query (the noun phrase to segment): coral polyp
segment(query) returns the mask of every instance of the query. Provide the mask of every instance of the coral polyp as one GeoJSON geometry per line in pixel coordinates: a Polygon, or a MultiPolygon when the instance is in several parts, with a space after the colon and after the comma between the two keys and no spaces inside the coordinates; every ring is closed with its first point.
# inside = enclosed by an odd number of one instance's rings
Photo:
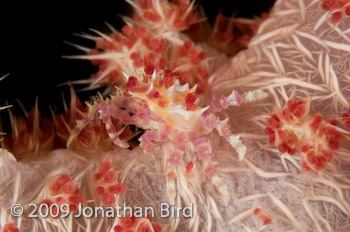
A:
{"type": "MultiPolygon", "coordinates": [[[[48,209],[54,202],[59,206],[66,204],[68,205],[71,212],[76,212],[78,209],[78,205],[85,202],[84,196],[80,193],[80,189],[77,186],[78,182],[70,179],[72,178],[67,174],[60,174],[53,177],[49,184],[48,194],[47,194],[46,198],[41,201],[42,204],[46,204],[48,209]]],[[[59,217],[60,213],[58,208],[52,207],[52,215],[59,217]]]]}
{"type": "Polygon", "coordinates": [[[350,1],[346,0],[323,0],[322,5],[322,9],[330,12],[330,17],[333,22],[337,23],[341,21],[344,17],[350,16],[350,1]]]}
{"type": "Polygon", "coordinates": [[[305,171],[309,171],[312,169],[316,171],[321,171],[325,168],[325,164],[332,161],[334,157],[333,152],[338,150],[340,142],[342,138],[342,133],[348,133],[340,128],[336,127],[337,122],[334,118],[327,121],[329,122],[323,120],[321,115],[317,114],[310,118],[309,114],[310,102],[306,102],[301,100],[297,101],[293,98],[288,100],[286,107],[276,109],[274,114],[266,120],[267,126],[265,129],[265,133],[269,136],[269,145],[277,145],[278,151],[282,154],[287,153],[290,155],[301,154],[302,166],[305,171]]]}
{"type": "Polygon", "coordinates": [[[119,173],[118,171],[111,170],[112,166],[111,162],[106,161],[102,161],[97,171],[94,176],[94,177],[96,184],[96,194],[101,198],[104,205],[110,206],[114,206],[116,200],[114,194],[119,195],[120,195],[124,194],[127,190],[127,188],[124,183],[120,182],[117,182],[118,177],[119,173]]]}

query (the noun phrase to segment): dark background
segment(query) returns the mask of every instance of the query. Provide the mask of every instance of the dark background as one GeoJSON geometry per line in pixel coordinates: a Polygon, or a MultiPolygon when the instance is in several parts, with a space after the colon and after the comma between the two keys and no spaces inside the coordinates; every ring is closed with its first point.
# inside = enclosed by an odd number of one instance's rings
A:
{"type": "MultiPolygon", "coordinates": [[[[39,96],[39,107],[45,116],[49,116],[49,105],[54,106],[59,113],[63,111],[61,93],[63,92],[68,100],[69,90],[68,86],[57,87],[58,84],[72,80],[86,79],[97,70],[87,61],[64,59],[63,55],[83,54],[84,53],[64,43],[66,41],[94,48],[94,43],[73,35],[73,33],[85,32],[94,34],[88,30],[91,28],[107,32],[107,28],[104,22],[108,22],[116,28],[120,28],[123,24],[122,20],[118,15],[131,15],[131,8],[123,0],[107,1],[101,0],[93,4],[89,3],[76,3],[60,1],[53,1],[45,5],[37,3],[24,4],[16,2],[6,6],[0,3],[0,76],[10,73],[8,77],[0,83],[0,106],[5,105],[5,100],[14,105],[12,111],[19,115],[21,111],[16,101],[18,98],[29,111],[34,105],[36,96],[39,96]]],[[[224,15],[229,16],[235,13],[238,17],[252,17],[268,10],[273,4],[274,0],[255,1],[251,0],[217,0],[213,1],[197,1],[197,5],[203,7],[210,21],[221,11],[224,15]]],[[[87,100],[89,96],[94,95],[95,91],[88,93],[77,93],[82,100],[87,100]]],[[[1,113],[5,130],[8,113],[6,111],[1,113]]]]}

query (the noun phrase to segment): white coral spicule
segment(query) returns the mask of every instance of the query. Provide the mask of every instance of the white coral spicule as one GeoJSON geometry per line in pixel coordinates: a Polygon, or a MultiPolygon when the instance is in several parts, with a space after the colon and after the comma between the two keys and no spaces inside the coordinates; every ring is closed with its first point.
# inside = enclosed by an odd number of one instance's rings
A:
{"type": "Polygon", "coordinates": [[[220,92],[243,88],[244,90],[259,87],[270,91],[274,90],[278,99],[285,99],[292,86],[296,87],[297,97],[313,97],[313,105],[317,106],[317,111],[338,111],[345,108],[348,104],[350,93],[349,85],[350,77],[350,31],[349,27],[350,17],[345,17],[339,24],[334,24],[329,18],[329,12],[321,10],[320,1],[303,0],[286,0],[277,2],[269,18],[262,24],[256,36],[250,41],[249,48],[237,55],[213,74],[210,81],[215,91],[220,92]],[[286,90],[285,94],[282,87],[286,90]]]}

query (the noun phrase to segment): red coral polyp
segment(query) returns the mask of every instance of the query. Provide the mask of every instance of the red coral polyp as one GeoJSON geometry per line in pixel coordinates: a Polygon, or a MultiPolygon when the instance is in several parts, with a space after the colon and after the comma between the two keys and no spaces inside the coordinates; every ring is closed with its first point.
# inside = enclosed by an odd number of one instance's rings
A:
{"type": "Polygon", "coordinates": [[[109,171],[112,167],[112,164],[108,161],[104,161],[100,163],[98,170],[98,174],[103,175],[109,171]]]}
{"type": "Polygon", "coordinates": [[[310,124],[311,129],[315,131],[316,130],[318,129],[320,124],[322,120],[322,116],[320,114],[316,114],[313,118],[312,122],[310,124]]]}
{"type": "MultiPolygon", "coordinates": [[[[46,204],[48,207],[54,203],[58,204],[56,205],[68,204],[71,212],[76,212],[78,209],[78,205],[85,202],[85,197],[80,193],[80,189],[78,187],[78,182],[70,179],[72,177],[67,174],[58,174],[52,178],[49,184],[49,193],[48,198],[41,201],[41,204],[46,204]]],[[[52,215],[58,215],[54,218],[56,218],[60,216],[55,206],[52,210],[56,210],[56,212],[52,212],[52,215]]]]}
{"type": "Polygon", "coordinates": [[[130,232],[134,231],[141,232],[159,232],[163,231],[163,227],[165,226],[157,223],[152,223],[152,219],[151,217],[143,218],[137,218],[133,216],[129,215],[125,216],[120,218],[119,223],[119,224],[113,227],[113,231],[116,232],[130,232]]]}
{"type": "Polygon", "coordinates": [[[111,162],[105,160],[103,161],[102,161],[97,169],[97,171],[94,175],[93,178],[95,182],[95,187],[96,185],[95,191],[96,195],[101,199],[104,205],[110,206],[114,206],[116,201],[115,194],[120,195],[124,194],[127,190],[127,188],[124,183],[118,182],[119,171],[112,170],[112,166],[111,162]]]}
{"type": "Polygon", "coordinates": [[[344,17],[350,15],[350,1],[348,0],[323,0],[323,2],[321,4],[321,8],[326,11],[329,11],[330,16],[331,20],[335,23],[338,23],[343,20],[344,17]]]}
{"type": "MultiPolygon", "coordinates": [[[[346,128],[350,128],[350,106],[347,111],[348,112],[343,113],[341,116],[341,122],[346,128]]],[[[350,9],[349,10],[350,12],[350,9]]]]}
{"type": "Polygon", "coordinates": [[[294,116],[298,118],[302,118],[305,114],[306,115],[308,109],[307,108],[306,102],[301,100],[299,101],[294,100],[296,99],[290,99],[287,103],[288,109],[294,116]]]}
{"type": "Polygon", "coordinates": [[[116,199],[114,195],[114,194],[107,192],[105,192],[102,196],[102,201],[104,205],[110,206],[114,206],[116,201],[116,199]]]}
{"type": "Polygon", "coordinates": [[[299,154],[302,159],[302,166],[305,171],[313,170],[318,171],[324,170],[326,163],[331,162],[335,156],[333,152],[339,149],[342,134],[336,126],[323,120],[321,114],[317,114],[312,117],[309,116],[309,102],[301,101],[303,100],[298,101],[291,97],[288,101],[285,107],[276,109],[274,114],[267,118],[266,121],[267,126],[264,131],[269,137],[269,144],[277,146],[278,151],[282,154],[287,153],[291,155],[299,154]]]}
{"type": "Polygon", "coordinates": [[[4,225],[4,226],[0,231],[3,232],[19,232],[19,230],[14,223],[8,223],[4,225]]]}
{"type": "Polygon", "coordinates": [[[72,194],[76,191],[77,187],[77,182],[75,181],[69,181],[63,185],[62,188],[62,192],[66,194],[72,194]]]}
{"type": "Polygon", "coordinates": [[[263,225],[268,225],[272,223],[272,219],[271,217],[266,210],[259,208],[255,208],[253,212],[254,215],[257,219],[263,223],[263,225]]]}
{"type": "Polygon", "coordinates": [[[124,183],[118,183],[116,184],[115,184],[109,187],[109,191],[115,194],[120,195],[125,193],[127,189],[124,183]]]}
{"type": "Polygon", "coordinates": [[[12,132],[13,133],[5,137],[5,144],[9,150],[11,150],[18,155],[22,155],[33,152],[38,152],[39,148],[43,150],[49,150],[53,148],[55,135],[54,130],[54,125],[52,121],[41,117],[41,115],[37,108],[28,112],[27,120],[13,118],[12,132]]]}

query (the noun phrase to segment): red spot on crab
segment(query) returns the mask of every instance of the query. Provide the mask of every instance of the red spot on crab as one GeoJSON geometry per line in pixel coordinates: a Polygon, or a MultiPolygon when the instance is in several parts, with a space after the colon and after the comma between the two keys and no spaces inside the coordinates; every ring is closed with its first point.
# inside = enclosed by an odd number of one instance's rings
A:
{"type": "Polygon", "coordinates": [[[194,166],[195,162],[193,161],[192,161],[188,163],[185,168],[186,168],[186,174],[190,174],[194,166]]]}
{"type": "Polygon", "coordinates": [[[192,79],[192,77],[190,73],[186,72],[182,74],[179,79],[180,79],[181,84],[191,83],[192,79]]]}
{"type": "Polygon", "coordinates": [[[135,87],[137,85],[137,81],[138,81],[136,77],[132,76],[130,76],[128,80],[128,82],[126,86],[127,90],[128,89],[135,87]]]}
{"type": "Polygon", "coordinates": [[[163,74],[164,76],[164,86],[167,88],[172,87],[170,86],[174,85],[174,73],[168,69],[166,69],[163,74]]]}
{"type": "Polygon", "coordinates": [[[152,65],[147,65],[144,70],[146,74],[151,75],[152,75],[155,69],[156,68],[152,65]]]}
{"type": "Polygon", "coordinates": [[[148,95],[148,97],[152,99],[153,98],[159,98],[160,96],[159,92],[156,90],[155,89],[151,90],[151,91],[148,95]]]}
{"type": "Polygon", "coordinates": [[[197,109],[197,105],[192,103],[193,104],[190,104],[186,105],[186,110],[189,111],[195,111],[197,109]]]}
{"type": "Polygon", "coordinates": [[[188,93],[190,94],[187,94],[185,98],[186,104],[190,104],[195,102],[197,98],[193,93],[188,93]]]}

